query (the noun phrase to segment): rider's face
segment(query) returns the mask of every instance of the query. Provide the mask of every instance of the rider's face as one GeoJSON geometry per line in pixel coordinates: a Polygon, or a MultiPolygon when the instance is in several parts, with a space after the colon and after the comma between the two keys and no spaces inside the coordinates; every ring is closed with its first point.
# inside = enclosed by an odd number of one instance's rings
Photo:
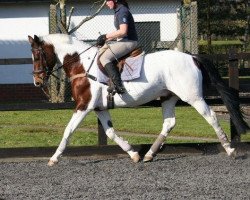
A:
{"type": "Polygon", "coordinates": [[[107,3],[106,4],[109,8],[110,9],[114,9],[115,5],[114,1],[113,0],[109,0],[105,2],[107,3]]]}

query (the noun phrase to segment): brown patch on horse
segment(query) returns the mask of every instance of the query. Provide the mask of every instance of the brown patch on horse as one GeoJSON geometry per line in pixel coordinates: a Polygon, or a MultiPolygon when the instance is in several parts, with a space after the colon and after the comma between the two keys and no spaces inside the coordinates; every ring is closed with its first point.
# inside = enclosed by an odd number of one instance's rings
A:
{"type": "MultiPolygon", "coordinates": [[[[141,54],[142,53],[142,49],[141,48],[137,48],[133,50],[129,53],[122,57],[117,60],[119,61],[117,64],[117,61],[113,61],[115,62],[117,67],[118,67],[120,72],[122,72],[125,62],[126,58],[131,57],[135,57],[141,54]]],[[[107,76],[108,76],[105,70],[105,67],[101,64],[100,59],[99,59],[101,55],[99,55],[97,59],[97,64],[100,70],[107,76]]]]}
{"type": "MultiPolygon", "coordinates": [[[[76,106],[75,111],[80,110],[86,110],[89,103],[92,97],[90,89],[90,83],[88,78],[86,77],[80,77],[73,80],[72,80],[71,84],[72,96],[76,102],[76,106]]],[[[86,73],[83,66],[80,62],[80,57],[77,52],[72,55],[67,54],[64,58],[63,65],[64,69],[68,78],[69,78],[78,74],[86,73]]]]}

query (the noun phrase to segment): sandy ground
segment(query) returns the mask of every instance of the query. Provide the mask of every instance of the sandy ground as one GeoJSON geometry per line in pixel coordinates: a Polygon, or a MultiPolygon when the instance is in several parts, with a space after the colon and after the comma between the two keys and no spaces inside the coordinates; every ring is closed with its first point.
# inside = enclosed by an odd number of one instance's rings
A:
{"type": "Polygon", "coordinates": [[[126,156],[86,157],[80,157],[74,158],[64,157],[57,166],[51,168],[47,166],[47,158],[25,159],[13,160],[0,160],[0,199],[12,200],[19,199],[40,199],[56,199],[60,200],[77,199],[128,199],[132,199],[136,200],[143,199],[188,199],[192,200],[213,199],[219,199],[246,200],[250,199],[250,161],[249,152],[245,152],[235,160],[229,157],[224,153],[209,155],[158,155],[153,162],[147,163],[142,162],[135,164],[126,156]]]}

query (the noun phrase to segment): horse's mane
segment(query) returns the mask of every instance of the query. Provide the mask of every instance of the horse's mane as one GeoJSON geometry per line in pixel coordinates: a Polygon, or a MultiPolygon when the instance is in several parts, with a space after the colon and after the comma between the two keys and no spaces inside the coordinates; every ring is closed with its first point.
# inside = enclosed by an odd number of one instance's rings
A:
{"type": "Polygon", "coordinates": [[[79,40],[75,37],[65,34],[61,34],[57,33],[55,34],[51,34],[43,36],[40,37],[41,40],[46,42],[47,43],[57,45],[63,45],[63,46],[67,45],[72,46],[70,45],[77,46],[80,48],[82,48],[88,46],[89,46],[89,44],[85,42],[79,40]]]}
{"type": "Polygon", "coordinates": [[[50,34],[48,35],[42,36],[41,35],[40,40],[47,42],[48,43],[54,44],[55,43],[57,43],[72,44],[73,43],[72,41],[72,37],[68,35],[64,34],[50,34]]]}
{"type": "MultiPolygon", "coordinates": [[[[39,37],[40,40],[46,42],[44,43],[49,44],[53,46],[54,52],[56,55],[61,65],[65,62],[65,57],[69,56],[69,58],[66,62],[66,63],[70,63],[74,61],[77,57],[78,60],[80,56],[80,61],[83,66],[87,69],[92,65],[91,62],[93,61],[92,59],[96,58],[97,48],[92,45],[91,45],[86,42],[79,40],[75,37],[65,34],[51,34],[39,37]]],[[[91,71],[92,75],[96,76],[96,70],[93,70],[95,71],[91,71]]],[[[94,69],[98,67],[96,65],[95,68],[93,67],[94,69]]]]}

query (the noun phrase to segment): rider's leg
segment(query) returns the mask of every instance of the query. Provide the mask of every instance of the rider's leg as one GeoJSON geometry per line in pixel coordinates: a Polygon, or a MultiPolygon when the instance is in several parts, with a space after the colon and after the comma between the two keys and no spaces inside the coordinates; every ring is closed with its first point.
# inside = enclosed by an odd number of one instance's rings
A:
{"type": "Polygon", "coordinates": [[[115,86],[115,88],[118,94],[123,94],[125,91],[125,89],[122,83],[121,76],[121,75],[117,66],[112,62],[105,64],[105,69],[110,79],[111,79],[115,86]]]}
{"type": "Polygon", "coordinates": [[[102,49],[101,47],[100,57],[100,61],[104,67],[108,75],[114,84],[117,91],[117,92],[121,94],[125,92],[125,89],[122,83],[120,74],[118,69],[117,66],[115,66],[114,62],[119,58],[127,54],[131,51],[137,46],[137,42],[135,41],[123,40],[121,41],[109,44],[106,44],[102,49]]]}

